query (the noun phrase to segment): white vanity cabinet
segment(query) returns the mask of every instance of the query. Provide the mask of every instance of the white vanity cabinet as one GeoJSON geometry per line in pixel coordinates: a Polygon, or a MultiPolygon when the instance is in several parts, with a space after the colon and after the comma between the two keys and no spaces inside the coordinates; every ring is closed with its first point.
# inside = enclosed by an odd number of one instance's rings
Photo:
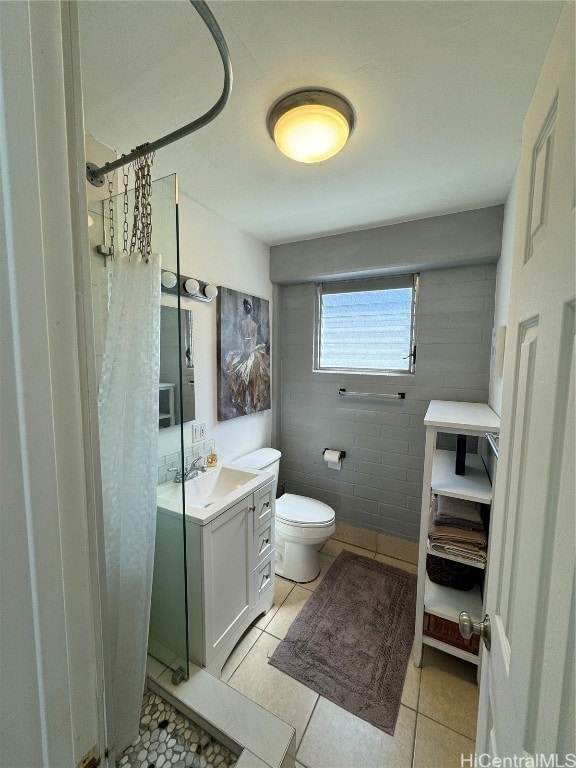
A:
{"type": "Polygon", "coordinates": [[[206,523],[196,521],[188,513],[186,518],[189,654],[191,660],[218,675],[229,654],[242,635],[257,617],[271,608],[273,600],[274,562],[274,502],[271,481],[247,495],[206,523]]]}
{"type": "Polygon", "coordinates": [[[420,667],[423,643],[476,664],[480,661],[478,637],[466,641],[460,637],[458,627],[459,613],[464,610],[468,611],[475,621],[481,621],[484,614],[482,586],[477,584],[469,592],[435,584],[428,576],[426,568],[427,556],[440,557],[474,566],[484,573],[486,566],[482,563],[474,563],[456,556],[441,555],[431,549],[428,539],[431,495],[436,494],[490,506],[492,501],[492,485],[481,454],[466,453],[466,474],[460,475],[455,472],[455,451],[442,449],[440,435],[464,435],[482,439],[488,433],[499,434],[500,418],[487,404],[432,400],[424,419],[426,430],[426,443],[422,499],[414,655],[415,664],[420,667]]]}

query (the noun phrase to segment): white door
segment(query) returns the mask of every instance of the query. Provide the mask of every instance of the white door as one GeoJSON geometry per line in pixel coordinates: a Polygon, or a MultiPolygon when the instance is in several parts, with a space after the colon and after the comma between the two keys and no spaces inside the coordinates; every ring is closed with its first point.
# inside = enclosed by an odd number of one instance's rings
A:
{"type": "Polygon", "coordinates": [[[575,422],[574,399],[575,269],[574,223],[575,209],[574,106],[574,3],[566,3],[524,123],[511,301],[506,348],[499,465],[496,480],[486,605],[491,623],[492,647],[483,660],[476,754],[488,753],[496,757],[576,753],[574,701],[575,675],[575,488],[575,422]]]}

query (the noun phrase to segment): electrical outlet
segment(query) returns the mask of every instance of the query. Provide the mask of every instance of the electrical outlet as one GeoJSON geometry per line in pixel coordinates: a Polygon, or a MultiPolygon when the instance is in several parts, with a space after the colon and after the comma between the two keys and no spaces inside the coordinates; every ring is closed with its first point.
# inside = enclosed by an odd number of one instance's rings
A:
{"type": "Polygon", "coordinates": [[[206,427],[205,423],[199,422],[193,424],[193,441],[197,442],[205,439],[206,435],[206,427]]]}

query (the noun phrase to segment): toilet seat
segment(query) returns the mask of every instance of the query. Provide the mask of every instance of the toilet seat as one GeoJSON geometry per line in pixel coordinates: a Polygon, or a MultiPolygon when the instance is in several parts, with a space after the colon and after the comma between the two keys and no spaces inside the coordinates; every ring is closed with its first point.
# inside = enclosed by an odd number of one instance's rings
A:
{"type": "Polygon", "coordinates": [[[277,521],[293,528],[309,528],[318,529],[330,527],[334,524],[335,516],[334,510],[325,503],[306,497],[294,494],[287,493],[276,500],[276,517],[277,521]]]}

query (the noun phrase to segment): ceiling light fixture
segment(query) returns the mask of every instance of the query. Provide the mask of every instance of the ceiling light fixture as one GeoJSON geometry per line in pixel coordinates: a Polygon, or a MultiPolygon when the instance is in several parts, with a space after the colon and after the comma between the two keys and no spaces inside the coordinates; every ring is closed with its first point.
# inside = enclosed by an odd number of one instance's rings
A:
{"type": "Polygon", "coordinates": [[[298,162],[309,163],[321,162],[337,154],[345,145],[355,126],[355,116],[351,104],[338,93],[322,89],[304,89],[287,94],[275,103],[268,114],[267,123],[269,134],[283,153],[298,162]]]}

